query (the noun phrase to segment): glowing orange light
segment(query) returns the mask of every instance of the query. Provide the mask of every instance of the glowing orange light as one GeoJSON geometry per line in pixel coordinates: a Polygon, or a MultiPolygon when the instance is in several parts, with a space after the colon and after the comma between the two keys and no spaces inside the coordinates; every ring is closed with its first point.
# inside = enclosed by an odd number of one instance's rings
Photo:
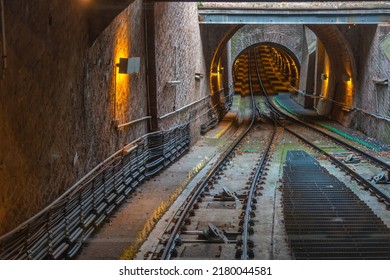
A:
{"type": "Polygon", "coordinates": [[[115,33],[114,40],[114,50],[113,52],[114,68],[115,73],[112,78],[113,79],[112,84],[115,87],[111,90],[115,93],[114,108],[114,119],[118,120],[120,124],[128,119],[126,116],[130,108],[130,82],[131,76],[124,74],[119,74],[119,69],[116,65],[120,60],[122,58],[129,57],[130,47],[130,43],[128,27],[127,25],[119,25],[115,33]]]}

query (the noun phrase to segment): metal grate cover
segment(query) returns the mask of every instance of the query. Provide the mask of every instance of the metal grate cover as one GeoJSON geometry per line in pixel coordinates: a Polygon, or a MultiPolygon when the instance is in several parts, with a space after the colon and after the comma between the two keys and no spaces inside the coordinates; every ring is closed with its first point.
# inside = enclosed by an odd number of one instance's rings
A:
{"type": "Polygon", "coordinates": [[[285,226],[288,237],[289,244],[295,259],[390,259],[390,230],[377,215],[346,186],[324,168],[312,157],[304,151],[288,151],[283,174],[284,185],[283,190],[283,202],[285,226]]]}

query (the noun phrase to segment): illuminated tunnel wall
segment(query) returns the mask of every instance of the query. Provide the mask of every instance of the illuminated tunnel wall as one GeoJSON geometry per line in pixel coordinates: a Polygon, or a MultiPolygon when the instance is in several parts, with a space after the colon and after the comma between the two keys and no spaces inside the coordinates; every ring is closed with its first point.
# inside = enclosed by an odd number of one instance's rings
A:
{"type": "MultiPolygon", "coordinates": [[[[231,61],[234,61],[243,50],[260,42],[274,43],[277,45],[284,46],[293,53],[299,66],[302,58],[303,25],[299,24],[286,25],[280,24],[274,24],[270,25],[223,25],[203,26],[202,31],[202,37],[207,63],[210,70],[209,75],[210,86],[213,95],[212,102],[212,107],[222,107],[221,102],[221,95],[227,95],[226,88],[220,88],[220,86],[229,82],[229,75],[235,75],[231,71],[232,67],[223,63],[222,57],[226,54],[227,48],[231,47],[230,56],[231,61]],[[224,71],[219,71],[222,67],[224,71]],[[220,72],[220,76],[216,74],[220,72]],[[224,89],[224,93],[220,91],[224,89]]],[[[283,57],[283,52],[279,54],[283,57]]]]}
{"type": "MultiPolygon", "coordinates": [[[[247,47],[255,43],[268,41],[286,46],[296,55],[301,66],[300,75],[301,82],[305,80],[309,70],[305,60],[310,55],[307,51],[307,46],[305,40],[305,32],[307,28],[313,31],[315,35],[322,44],[322,63],[324,66],[323,70],[328,72],[317,72],[314,79],[317,81],[316,91],[310,93],[327,97],[319,101],[309,102],[311,107],[316,106],[321,112],[321,114],[327,115],[343,123],[348,123],[349,116],[348,111],[353,105],[357,79],[356,68],[354,58],[349,43],[336,25],[247,25],[246,26],[234,25],[229,26],[223,29],[219,26],[211,26],[207,31],[208,37],[203,38],[216,41],[217,37],[219,41],[207,46],[206,50],[211,52],[213,55],[209,64],[211,69],[218,69],[220,63],[221,55],[230,40],[233,54],[239,53],[247,47]],[[328,78],[321,81],[321,74],[329,73],[328,78]],[[236,36],[241,33],[240,37],[236,36]]],[[[217,76],[210,76],[210,87],[217,89],[218,87],[217,76]]],[[[300,85],[299,89],[303,92],[307,93],[307,89],[311,90],[312,86],[300,85]]],[[[306,102],[305,97],[298,99],[303,106],[306,102]]],[[[224,71],[218,79],[227,79],[224,71]]],[[[215,98],[212,105],[216,105],[220,99],[215,98]]]]}
{"type": "MultiPolygon", "coordinates": [[[[253,65],[255,65],[255,56],[260,77],[264,88],[267,94],[272,95],[276,94],[279,92],[295,92],[299,84],[299,78],[300,64],[295,54],[285,47],[279,44],[263,42],[248,47],[239,54],[233,63],[234,83],[235,92],[244,96],[250,93],[248,83],[249,79],[248,64],[249,63],[248,54],[250,51],[251,55],[250,62],[252,66],[252,77],[257,80],[255,69],[253,65]]],[[[253,84],[254,94],[263,94],[258,81],[253,84]]]]}
{"type": "Polygon", "coordinates": [[[327,106],[333,108],[329,113],[335,120],[343,121],[346,116],[346,112],[353,106],[355,91],[355,85],[357,78],[355,60],[350,45],[343,34],[336,25],[308,25],[307,27],[314,32],[321,43],[326,53],[325,64],[325,69],[329,74],[325,80],[328,84],[328,89],[327,96],[333,96],[332,101],[326,101],[331,103],[327,106]]]}

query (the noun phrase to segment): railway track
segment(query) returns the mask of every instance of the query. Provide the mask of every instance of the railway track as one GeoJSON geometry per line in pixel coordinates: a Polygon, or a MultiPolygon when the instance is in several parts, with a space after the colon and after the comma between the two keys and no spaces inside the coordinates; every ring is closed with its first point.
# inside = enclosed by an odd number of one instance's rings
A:
{"type": "MultiPolygon", "coordinates": [[[[153,259],[187,258],[220,259],[250,259],[255,257],[252,249],[254,245],[250,238],[253,233],[254,215],[256,196],[260,195],[261,186],[259,180],[265,170],[271,151],[271,145],[275,135],[275,126],[263,133],[258,133],[262,128],[255,120],[256,109],[253,94],[251,94],[252,112],[250,124],[247,128],[220,157],[215,165],[199,183],[185,200],[168,225],[153,253],[147,257],[153,259]],[[242,170],[240,176],[235,175],[238,167],[242,170]]],[[[252,85],[250,81],[250,88],[252,91],[252,85]]]]}
{"type": "MultiPolygon", "coordinates": [[[[372,170],[377,171],[388,168],[386,164],[368,153],[360,150],[338,139],[333,139],[322,132],[313,130],[312,126],[281,112],[273,103],[270,97],[264,94],[265,102],[269,108],[266,112],[262,111],[253,102],[252,111],[257,111],[263,118],[261,125],[253,121],[247,130],[218,161],[187,198],[166,227],[157,244],[143,259],[275,259],[390,259],[390,230],[361,198],[362,190],[358,195],[346,184],[323,168],[324,162],[330,162],[337,167],[339,173],[345,173],[364,189],[378,197],[378,206],[381,202],[388,207],[388,195],[366,178],[366,174],[361,175],[365,165],[373,165],[372,170]],[[267,166],[278,161],[273,159],[273,145],[282,144],[279,138],[295,139],[295,147],[299,147],[299,151],[287,151],[285,164],[277,176],[267,166]],[[353,166],[340,156],[340,150],[349,155],[353,154],[361,160],[362,166],[353,166]],[[267,115],[268,123],[263,122],[267,115]],[[321,158],[321,162],[315,158],[321,158]]],[[[247,57],[249,68],[250,83],[249,88],[253,90],[253,82],[257,80],[262,85],[258,74],[255,55],[249,53],[247,57]]]]}
{"type": "MultiPolygon", "coordinates": [[[[314,158],[302,151],[288,151],[283,173],[283,184],[281,188],[283,195],[283,202],[284,220],[289,243],[294,258],[299,259],[390,259],[390,230],[377,215],[344,184],[325,170],[314,158]]],[[[375,185],[373,181],[362,176],[362,168],[350,168],[347,163],[356,156],[378,169],[389,170],[389,165],[368,153],[349,144],[297,118],[281,112],[272,102],[262,85],[258,69],[256,64],[257,75],[259,83],[275,120],[287,132],[326,157],[365,189],[378,197],[378,202],[384,203],[390,211],[390,199],[388,194],[375,185]],[[347,160],[338,158],[321,147],[315,144],[313,137],[313,131],[316,136],[321,135],[322,142],[329,141],[348,151],[350,156],[347,160]],[[274,116],[281,116],[289,122],[293,122],[294,126],[284,124],[274,116]],[[304,126],[305,133],[301,133],[304,126]]]]}

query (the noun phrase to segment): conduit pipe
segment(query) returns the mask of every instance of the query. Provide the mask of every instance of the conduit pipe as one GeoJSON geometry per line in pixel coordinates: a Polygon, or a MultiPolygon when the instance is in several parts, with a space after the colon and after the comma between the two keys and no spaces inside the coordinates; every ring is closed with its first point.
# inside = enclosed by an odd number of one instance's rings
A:
{"type": "Polygon", "coordinates": [[[4,79],[6,75],[7,61],[6,41],[5,30],[5,19],[4,4],[3,0],[0,0],[1,14],[2,35],[2,59],[3,63],[2,72],[2,79],[4,79]]]}

